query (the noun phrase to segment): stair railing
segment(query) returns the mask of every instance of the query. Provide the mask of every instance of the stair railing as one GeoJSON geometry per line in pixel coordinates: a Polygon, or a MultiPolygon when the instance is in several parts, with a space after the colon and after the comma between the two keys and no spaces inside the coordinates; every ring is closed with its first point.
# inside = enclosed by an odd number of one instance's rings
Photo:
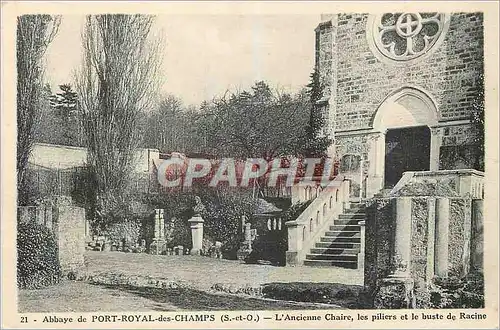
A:
{"type": "Polygon", "coordinates": [[[313,247],[317,240],[326,230],[326,228],[333,224],[332,220],[338,217],[348,206],[349,201],[350,181],[342,175],[338,175],[334,180],[330,182],[302,213],[295,220],[286,222],[288,233],[288,249],[286,253],[286,262],[287,266],[295,266],[302,265],[305,259],[307,252],[313,247]]]}

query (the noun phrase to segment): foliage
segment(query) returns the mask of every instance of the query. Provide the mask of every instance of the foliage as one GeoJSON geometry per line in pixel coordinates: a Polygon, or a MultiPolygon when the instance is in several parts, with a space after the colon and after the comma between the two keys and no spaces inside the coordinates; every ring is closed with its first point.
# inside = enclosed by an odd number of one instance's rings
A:
{"type": "Polygon", "coordinates": [[[222,250],[224,258],[236,259],[236,253],[243,238],[241,223],[242,216],[248,216],[252,215],[255,208],[255,200],[246,192],[229,191],[222,189],[205,191],[205,194],[200,196],[206,209],[200,214],[204,220],[204,232],[212,239],[223,243],[222,250]]]}
{"type": "Polygon", "coordinates": [[[186,249],[192,249],[192,241],[191,232],[189,224],[186,219],[185,219],[175,217],[170,220],[172,221],[167,222],[168,226],[166,229],[168,231],[167,242],[167,248],[173,248],[176,246],[182,245],[186,249]]]}
{"type": "Polygon", "coordinates": [[[251,197],[249,193],[241,191],[228,190],[221,187],[208,190],[196,187],[191,191],[183,192],[173,191],[168,194],[151,196],[146,197],[145,202],[157,208],[163,208],[165,211],[164,215],[166,222],[170,226],[172,241],[171,245],[178,245],[191,246],[191,234],[188,221],[194,214],[193,209],[195,202],[195,196],[199,196],[205,208],[200,214],[204,220],[204,236],[209,238],[213,241],[220,241],[223,245],[223,253],[226,258],[236,258],[236,252],[242,239],[241,226],[241,217],[244,215],[248,216],[252,214],[255,207],[255,202],[251,197]]]}
{"type": "Polygon", "coordinates": [[[58,249],[56,240],[53,234],[47,227],[32,223],[27,224],[21,223],[17,227],[17,282],[19,288],[34,289],[58,283],[61,275],[58,254],[58,249]]]}
{"type": "Polygon", "coordinates": [[[82,38],[84,55],[81,69],[77,76],[77,88],[80,100],[84,131],[87,144],[89,164],[94,174],[95,204],[96,221],[106,223],[124,215],[120,211],[125,208],[130,198],[127,194],[134,168],[134,152],[140,141],[140,132],[139,128],[141,115],[151,107],[159,82],[157,78],[160,66],[159,52],[161,44],[158,39],[153,39],[150,32],[153,24],[153,17],[145,15],[91,15],[86,17],[82,38]]]}
{"type": "Polygon", "coordinates": [[[81,115],[78,106],[78,96],[70,84],[59,85],[61,92],[53,94],[48,83],[44,88],[43,101],[44,105],[41,109],[41,115],[43,119],[37,126],[35,139],[37,142],[61,145],[74,146],[84,146],[83,128],[81,124],[81,115]]]}
{"type": "Polygon", "coordinates": [[[206,136],[208,152],[217,156],[230,156],[243,158],[256,157],[268,159],[283,155],[298,154],[301,149],[301,142],[305,134],[305,129],[307,122],[308,99],[306,93],[302,92],[293,96],[289,94],[272,91],[267,83],[261,81],[252,86],[250,91],[227,93],[223,96],[203,105],[198,125],[201,135],[206,136]]]}
{"type": "Polygon", "coordinates": [[[273,299],[303,302],[323,303],[339,305],[346,308],[355,308],[358,295],[362,288],[361,286],[341,284],[337,283],[327,283],[298,282],[294,283],[273,283],[265,284],[262,289],[262,293],[264,297],[273,299]]]}
{"type": "Polygon", "coordinates": [[[260,260],[270,261],[272,265],[283,266],[286,264],[286,252],[288,249],[288,233],[284,224],[288,221],[295,220],[307,207],[312,201],[308,201],[303,203],[297,203],[293,205],[281,214],[283,230],[266,231],[263,233],[259,233],[257,237],[252,244],[252,251],[249,256],[245,260],[246,263],[256,263],[260,260]]]}
{"type": "Polygon", "coordinates": [[[465,276],[461,276],[457,274],[451,274],[447,277],[439,277],[434,279],[434,285],[431,291],[431,296],[430,300],[431,308],[484,308],[485,304],[484,297],[484,276],[482,272],[477,271],[473,271],[465,276]]]}
{"type": "Polygon", "coordinates": [[[17,111],[17,157],[16,161],[18,196],[18,203],[22,205],[26,203],[27,196],[26,179],[25,173],[28,166],[28,160],[33,146],[36,128],[40,121],[41,108],[43,107],[43,92],[44,66],[43,61],[45,52],[48,46],[58,32],[60,21],[60,16],[40,15],[24,15],[17,18],[17,111]]]}
{"type": "Polygon", "coordinates": [[[166,95],[152,111],[146,115],[145,123],[142,130],[144,138],[142,144],[145,148],[156,148],[165,153],[176,152],[188,153],[205,151],[204,136],[201,136],[197,128],[197,123],[199,114],[194,107],[185,107],[180,99],[172,95],[166,95]]]}
{"type": "Polygon", "coordinates": [[[304,145],[304,154],[309,157],[317,157],[324,156],[332,141],[329,135],[328,124],[326,121],[326,112],[328,111],[328,107],[323,106],[317,102],[321,100],[323,93],[323,87],[321,83],[318,69],[316,66],[310,77],[311,81],[307,86],[310,100],[310,108],[309,121],[306,128],[306,133],[304,145]]]}

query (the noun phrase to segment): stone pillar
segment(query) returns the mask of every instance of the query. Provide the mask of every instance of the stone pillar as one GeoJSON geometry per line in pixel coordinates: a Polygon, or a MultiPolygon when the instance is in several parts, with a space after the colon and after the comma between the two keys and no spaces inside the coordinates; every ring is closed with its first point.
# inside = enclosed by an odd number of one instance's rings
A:
{"type": "Polygon", "coordinates": [[[350,180],[343,180],[342,184],[340,188],[340,194],[342,203],[342,211],[341,213],[350,208],[350,180]]]}
{"type": "Polygon", "coordinates": [[[412,225],[412,197],[400,197],[396,199],[395,220],[394,249],[394,254],[392,260],[392,273],[386,278],[378,282],[378,291],[374,299],[374,308],[379,309],[391,309],[412,308],[416,308],[416,299],[414,293],[414,281],[411,276],[410,272],[411,254],[411,239],[412,235],[411,231],[412,225]]]}
{"type": "Polygon", "coordinates": [[[472,226],[471,249],[471,268],[474,270],[483,270],[484,260],[484,234],[483,230],[484,222],[483,210],[484,206],[484,200],[477,199],[472,201],[472,226]]]}
{"type": "Polygon", "coordinates": [[[385,159],[385,133],[381,132],[372,138],[369,156],[369,162],[370,166],[368,169],[368,177],[366,183],[366,197],[371,198],[383,188],[384,169],[385,159]]]}
{"type": "Polygon", "coordinates": [[[440,149],[442,142],[442,138],[439,132],[439,128],[437,127],[431,127],[430,129],[431,133],[430,146],[430,171],[438,171],[439,169],[439,161],[440,149]]]}
{"type": "Polygon", "coordinates": [[[411,197],[400,197],[396,199],[396,207],[394,249],[393,261],[394,271],[391,275],[391,277],[409,277],[409,268],[411,260],[411,231],[412,221],[411,217],[412,213],[412,201],[411,197]]]}
{"type": "Polygon", "coordinates": [[[361,221],[359,221],[358,224],[360,227],[360,251],[358,254],[358,263],[357,268],[360,269],[364,269],[365,255],[365,220],[361,221]]]}
{"type": "Polygon", "coordinates": [[[251,225],[250,223],[246,223],[244,229],[244,238],[248,245],[247,244],[248,249],[252,250],[251,249],[252,238],[251,235],[251,225]]]}
{"type": "Polygon", "coordinates": [[[303,239],[302,234],[304,225],[300,225],[295,221],[289,221],[284,224],[287,226],[288,234],[288,249],[286,252],[286,266],[296,266],[300,264],[299,257],[298,255],[302,248],[302,241],[303,239]]]}
{"type": "Polygon", "coordinates": [[[203,233],[203,225],[204,221],[201,216],[194,216],[188,221],[190,224],[191,231],[192,237],[192,244],[191,255],[200,255],[201,249],[202,251],[203,233]]]}
{"type": "Polygon", "coordinates": [[[436,227],[435,236],[435,250],[434,265],[435,275],[440,276],[447,276],[448,274],[449,239],[449,229],[450,207],[450,202],[448,198],[436,198],[436,220],[435,229],[436,227]]]}

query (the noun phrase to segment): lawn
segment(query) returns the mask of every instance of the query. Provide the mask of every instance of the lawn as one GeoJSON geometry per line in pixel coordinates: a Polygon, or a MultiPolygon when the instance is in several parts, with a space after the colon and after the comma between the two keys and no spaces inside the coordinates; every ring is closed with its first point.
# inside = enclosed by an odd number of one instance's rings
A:
{"type": "Polygon", "coordinates": [[[234,260],[215,259],[201,256],[170,256],[126,253],[120,252],[92,252],[87,253],[86,257],[87,263],[87,272],[91,274],[105,272],[120,273],[125,275],[146,276],[161,278],[181,282],[186,282],[198,289],[205,290],[210,289],[214,284],[221,283],[227,285],[256,287],[266,283],[277,282],[320,282],[339,283],[351,285],[363,285],[363,273],[357,270],[331,267],[278,267],[267,265],[253,265],[234,260]]]}
{"type": "Polygon", "coordinates": [[[59,312],[112,312],[183,311],[249,310],[282,310],[319,309],[332,309],[336,306],[278,301],[233,295],[219,294],[189,289],[174,289],[142,288],[123,286],[95,285],[79,282],[66,280],[54,286],[37,290],[20,290],[18,307],[20,312],[38,313],[59,312]]]}
{"type": "MultiPolygon", "coordinates": [[[[277,267],[266,265],[249,265],[238,261],[214,259],[197,256],[162,256],[116,252],[87,252],[85,273],[87,277],[105,274],[120,274],[119,278],[142,277],[183,284],[179,287],[132,286],[125,283],[93,281],[99,285],[76,281],[63,280],[60,284],[40,290],[19,290],[19,312],[70,312],[74,311],[85,312],[133,311],[226,310],[260,310],[327,309],[345,307],[341,300],[325,301],[338,305],[326,305],[265,299],[242,295],[234,295],[213,291],[214,287],[232,288],[247,287],[260,288],[263,284],[280,283],[276,295],[287,295],[286,291],[296,287],[300,290],[307,289],[307,293],[316,294],[310,288],[330,287],[334,291],[339,288],[360,289],[362,282],[362,273],[353,269],[302,267],[277,267]]],[[[352,295],[346,302],[352,303],[352,295]]]]}

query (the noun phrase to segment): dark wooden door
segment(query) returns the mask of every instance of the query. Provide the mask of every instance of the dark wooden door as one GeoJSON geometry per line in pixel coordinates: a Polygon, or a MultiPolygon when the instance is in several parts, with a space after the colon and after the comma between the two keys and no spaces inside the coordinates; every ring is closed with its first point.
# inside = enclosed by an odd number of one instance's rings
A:
{"type": "Polygon", "coordinates": [[[385,144],[386,151],[385,156],[385,188],[393,188],[401,178],[404,172],[409,171],[424,171],[429,170],[430,162],[430,129],[427,126],[417,127],[387,130],[385,144]]]}

